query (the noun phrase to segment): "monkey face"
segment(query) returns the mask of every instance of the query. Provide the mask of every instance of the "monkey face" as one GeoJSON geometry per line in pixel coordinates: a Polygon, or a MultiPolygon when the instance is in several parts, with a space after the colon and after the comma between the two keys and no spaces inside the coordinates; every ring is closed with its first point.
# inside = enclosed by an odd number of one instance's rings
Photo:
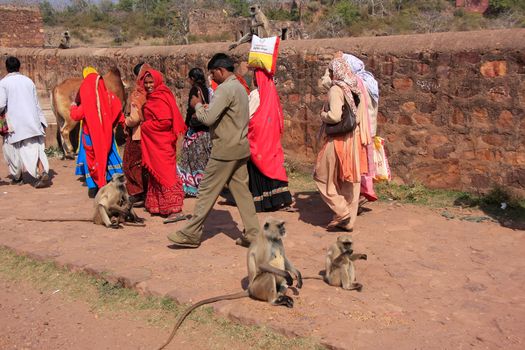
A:
{"type": "Polygon", "coordinates": [[[115,173],[117,174],[113,174],[112,179],[111,181],[116,183],[119,184],[125,184],[126,182],[126,178],[124,174],[122,173],[115,173]]]}
{"type": "Polygon", "coordinates": [[[351,236],[349,235],[342,235],[338,237],[337,242],[341,250],[342,251],[347,252],[350,254],[354,253],[353,252],[353,241],[351,236]]]}
{"type": "Polygon", "coordinates": [[[260,5],[252,5],[250,8],[250,13],[251,15],[255,15],[258,9],[259,11],[260,9],[260,5]]]}
{"type": "Polygon", "coordinates": [[[279,240],[285,237],[286,232],[285,230],[284,221],[270,217],[265,221],[264,228],[264,233],[267,238],[271,240],[279,240]]]}

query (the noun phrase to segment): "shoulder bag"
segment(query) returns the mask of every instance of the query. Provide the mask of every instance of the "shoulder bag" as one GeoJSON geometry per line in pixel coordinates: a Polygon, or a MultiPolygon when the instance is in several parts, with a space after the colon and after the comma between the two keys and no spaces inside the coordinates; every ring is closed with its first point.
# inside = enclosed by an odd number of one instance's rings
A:
{"type": "Polygon", "coordinates": [[[325,133],[329,136],[338,136],[346,134],[354,131],[357,125],[357,119],[351,108],[349,106],[346,95],[345,96],[345,100],[344,104],[342,108],[342,112],[341,121],[335,124],[325,124],[325,133]]]}

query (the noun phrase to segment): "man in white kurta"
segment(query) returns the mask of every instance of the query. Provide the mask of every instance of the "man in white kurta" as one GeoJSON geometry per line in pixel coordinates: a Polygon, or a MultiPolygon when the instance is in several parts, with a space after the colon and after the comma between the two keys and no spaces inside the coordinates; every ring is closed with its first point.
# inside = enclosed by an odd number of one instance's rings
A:
{"type": "Polygon", "coordinates": [[[20,61],[14,57],[8,57],[6,61],[6,68],[8,73],[0,82],[0,112],[5,111],[9,131],[3,141],[3,151],[4,157],[8,164],[9,171],[13,178],[13,183],[21,183],[24,169],[37,180],[35,184],[36,189],[50,186],[48,158],[45,153],[45,130],[47,123],[38,101],[35,85],[31,79],[19,73],[20,61]]]}

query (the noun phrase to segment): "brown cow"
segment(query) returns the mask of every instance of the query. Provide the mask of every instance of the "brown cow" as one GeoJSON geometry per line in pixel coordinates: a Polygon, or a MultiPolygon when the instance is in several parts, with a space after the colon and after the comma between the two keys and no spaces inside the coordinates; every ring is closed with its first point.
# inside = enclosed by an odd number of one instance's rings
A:
{"type": "MultiPolygon", "coordinates": [[[[78,123],[70,118],[70,108],[71,104],[75,99],[83,79],[81,78],[68,78],[59,84],[52,90],[51,101],[51,106],[56,118],[58,127],[57,138],[58,143],[61,147],[64,153],[64,157],[68,159],[74,159],[75,153],[70,137],[70,133],[74,130],[78,123]]],[[[117,67],[113,67],[103,76],[104,82],[108,90],[112,92],[119,98],[122,103],[123,112],[124,111],[126,100],[126,93],[124,85],[121,78],[121,73],[117,67]]]]}

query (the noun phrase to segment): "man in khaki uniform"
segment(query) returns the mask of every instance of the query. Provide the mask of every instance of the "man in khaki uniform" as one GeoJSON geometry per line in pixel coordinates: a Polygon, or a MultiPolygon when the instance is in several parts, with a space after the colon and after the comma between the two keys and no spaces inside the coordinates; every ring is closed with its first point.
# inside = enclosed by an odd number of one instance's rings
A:
{"type": "Polygon", "coordinates": [[[190,248],[197,248],[200,244],[204,221],[207,217],[225,184],[227,184],[237,204],[245,229],[244,237],[237,239],[236,243],[243,246],[248,246],[260,230],[252,197],[248,185],[249,180],[246,163],[250,155],[249,143],[247,137],[249,117],[249,105],[248,96],[245,89],[234,75],[234,64],[229,56],[220,53],[213,56],[208,65],[208,69],[214,81],[219,84],[214,94],[213,100],[209,106],[203,105],[202,96],[193,97],[190,103],[196,110],[195,118],[205,125],[210,127],[212,142],[212,151],[199,187],[199,193],[193,216],[186,227],[168,235],[168,239],[178,246],[190,248]]]}

